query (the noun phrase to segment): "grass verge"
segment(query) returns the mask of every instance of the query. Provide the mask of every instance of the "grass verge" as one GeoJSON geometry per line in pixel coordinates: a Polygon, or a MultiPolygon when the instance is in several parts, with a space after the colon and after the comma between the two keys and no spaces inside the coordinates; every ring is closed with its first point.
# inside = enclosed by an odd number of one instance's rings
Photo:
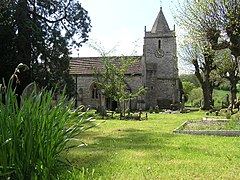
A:
{"type": "Polygon", "coordinates": [[[240,157],[239,152],[240,148],[239,137],[198,136],[179,134],[173,134],[172,130],[181,125],[184,121],[201,119],[205,112],[196,112],[186,114],[150,114],[148,120],[142,121],[132,121],[108,120],[99,127],[91,129],[83,135],[83,141],[87,142],[89,146],[82,148],[76,148],[71,150],[65,155],[77,169],[72,175],[72,179],[155,179],[213,179],[217,178],[222,179],[237,179],[240,175],[239,169],[240,167],[240,157]],[[80,169],[84,168],[84,172],[80,169]]]}

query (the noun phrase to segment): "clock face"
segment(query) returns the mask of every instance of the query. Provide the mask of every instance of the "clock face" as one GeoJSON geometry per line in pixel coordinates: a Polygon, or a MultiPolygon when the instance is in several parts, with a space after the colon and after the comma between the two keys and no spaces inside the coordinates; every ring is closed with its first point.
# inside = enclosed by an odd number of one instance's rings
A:
{"type": "Polygon", "coordinates": [[[161,49],[157,49],[154,54],[156,56],[154,57],[161,58],[164,56],[164,51],[161,49]]]}

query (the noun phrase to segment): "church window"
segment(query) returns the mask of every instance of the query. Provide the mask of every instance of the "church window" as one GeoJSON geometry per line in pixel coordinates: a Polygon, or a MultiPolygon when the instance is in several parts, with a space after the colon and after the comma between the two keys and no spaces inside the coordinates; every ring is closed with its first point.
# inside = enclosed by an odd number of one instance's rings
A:
{"type": "Polygon", "coordinates": [[[94,83],[91,87],[91,95],[92,99],[98,99],[98,95],[99,97],[98,93],[98,89],[96,84],[94,83]]]}
{"type": "Polygon", "coordinates": [[[161,40],[158,40],[158,49],[161,49],[161,40]]]}

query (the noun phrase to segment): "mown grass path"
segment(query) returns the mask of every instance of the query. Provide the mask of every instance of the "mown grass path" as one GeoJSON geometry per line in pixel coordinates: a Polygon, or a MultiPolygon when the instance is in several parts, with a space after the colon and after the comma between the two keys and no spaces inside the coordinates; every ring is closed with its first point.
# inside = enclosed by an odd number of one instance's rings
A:
{"type": "Polygon", "coordinates": [[[148,120],[142,121],[132,121],[108,120],[96,128],[91,129],[82,135],[82,140],[90,145],[69,151],[67,157],[75,167],[88,169],[88,173],[84,177],[87,179],[114,179],[118,180],[135,179],[215,179],[238,179],[240,176],[240,137],[234,137],[200,136],[175,134],[171,131],[187,120],[200,119],[205,114],[202,112],[196,112],[187,114],[150,114],[148,120]]]}

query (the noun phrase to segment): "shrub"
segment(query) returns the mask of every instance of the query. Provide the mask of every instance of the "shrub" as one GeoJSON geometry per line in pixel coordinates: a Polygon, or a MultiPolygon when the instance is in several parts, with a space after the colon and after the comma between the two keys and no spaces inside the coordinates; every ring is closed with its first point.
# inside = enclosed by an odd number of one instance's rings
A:
{"type": "Polygon", "coordinates": [[[230,119],[231,117],[231,111],[229,109],[226,113],[226,119],[230,119]]]}
{"type": "MultiPolygon", "coordinates": [[[[92,126],[92,124],[85,124],[91,122],[91,118],[85,120],[83,117],[84,113],[79,114],[77,111],[71,111],[74,106],[74,101],[68,101],[64,95],[61,96],[56,106],[52,106],[52,102],[54,97],[54,92],[50,91],[42,90],[39,92],[34,91],[26,100],[22,100],[22,107],[19,107],[15,93],[11,86],[10,82],[5,95],[5,104],[0,102],[0,179],[53,179],[57,178],[59,173],[58,170],[61,164],[63,165],[60,160],[60,153],[72,147],[67,143],[84,130],[92,126]]],[[[78,143],[76,146],[83,145],[78,143]]]]}
{"type": "Polygon", "coordinates": [[[195,99],[194,101],[193,99],[192,106],[193,107],[201,107],[201,99],[195,99]]]}
{"type": "Polygon", "coordinates": [[[196,88],[193,83],[186,81],[187,82],[182,82],[184,94],[187,96],[189,96],[189,95],[194,88],[196,88]]]}
{"type": "Polygon", "coordinates": [[[239,112],[235,114],[234,114],[231,116],[231,120],[235,121],[239,121],[240,119],[240,113],[239,112]]]}
{"type": "Polygon", "coordinates": [[[191,105],[194,107],[200,107],[201,105],[201,100],[203,97],[202,93],[202,89],[200,88],[194,88],[191,92],[189,96],[189,102],[190,100],[193,104],[191,105]]]}

